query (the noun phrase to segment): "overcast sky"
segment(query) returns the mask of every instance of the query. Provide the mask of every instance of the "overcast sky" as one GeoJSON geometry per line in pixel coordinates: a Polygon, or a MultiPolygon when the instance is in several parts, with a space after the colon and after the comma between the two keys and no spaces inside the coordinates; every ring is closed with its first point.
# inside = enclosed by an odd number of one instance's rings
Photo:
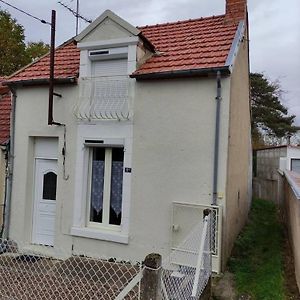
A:
{"type": "MultiPolygon", "coordinates": [[[[290,113],[297,114],[297,124],[300,125],[300,20],[300,0],[248,0],[248,4],[250,24],[250,55],[252,72],[263,72],[272,80],[280,80],[282,87],[286,92],[284,96],[285,104],[289,107],[290,113]]],[[[94,19],[106,9],[110,9],[133,25],[140,25],[153,24],[200,17],[205,16],[223,14],[225,9],[225,0],[105,0],[80,0],[80,13],[87,18],[94,19]]],[[[57,0],[4,0],[42,19],[50,20],[52,8],[57,11],[57,45],[75,35],[75,19],[72,14],[59,4],[57,0]]],[[[25,27],[26,41],[40,41],[49,42],[50,29],[48,25],[43,24],[5,5],[0,2],[0,8],[8,10],[17,21],[25,27]]],[[[77,0],[61,0],[68,6],[75,9],[77,0]]],[[[80,28],[83,29],[87,24],[81,21],[80,28]]]]}

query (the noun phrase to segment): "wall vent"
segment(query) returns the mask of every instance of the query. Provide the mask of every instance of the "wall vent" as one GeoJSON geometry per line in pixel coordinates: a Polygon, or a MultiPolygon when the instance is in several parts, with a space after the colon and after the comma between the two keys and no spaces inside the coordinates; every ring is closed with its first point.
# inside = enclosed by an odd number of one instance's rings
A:
{"type": "Polygon", "coordinates": [[[123,58],[127,58],[128,52],[128,47],[120,47],[116,48],[104,49],[90,50],[89,53],[89,59],[93,61],[98,60],[118,59],[123,58]]]}

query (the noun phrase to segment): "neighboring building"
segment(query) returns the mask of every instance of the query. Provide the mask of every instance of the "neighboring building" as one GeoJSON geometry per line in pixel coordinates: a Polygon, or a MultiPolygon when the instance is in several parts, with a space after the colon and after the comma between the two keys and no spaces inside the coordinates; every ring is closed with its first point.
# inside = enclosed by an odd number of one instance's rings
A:
{"type": "Polygon", "coordinates": [[[282,179],[284,188],[283,190],[284,208],[283,212],[285,224],[288,230],[288,235],[291,248],[293,252],[293,258],[295,269],[295,276],[299,292],[300,290],[300,250],[299,246],[300,242],[300,217],[299,219],[300,211],[300,173],[295,172],[286,170],[282,179]]]}
{"type": "Polygon", "coordinates": [[[248,35],[246,1],[227,0],[225,15],[216,16],[136,28],[107,10],[76,37],[57,48],[55,67],[54,123],[50,127],[47,122],[48,108],[49,56],[44,57],[11,76],[6,83],[14,91],[15,121],[12,125],[13,130],[14,152],[10,154],[14,160],[12,196],[8,201],[10,205],[9,237],[25,244],[46,244],[75,253],[86,253],[137,261],[150,252],[157,252],[166,256],[201,218],[203,209],[213,207],[216,215],[213,269],[220,272],[221,256],[223,267],[230,253],[234,240],[246,221],[251,198],[251,146],[250,129],[248,35]]]}
{"type": "Polygon", "coordinates": [[[6,180],[7,161],[10,131],[10,122],[11,100],[11,95],[9,90],[7,86],[2,86],[2,81],[5,79],[0,77],[0,229],[1,233],[2,232],[4,205],[5,200],[6,180]]]}
{"type": "Polygon", "coordinates": [[[255,161],[254,182],[253,186],[254,196],[260,198],[272,201],[280,205],[282,204],[282,186],[280,178],[285,170],[292,171],[300,173],[300,147],[296,146],[286,145],[280,146],[273,146],[255,150],[255,161]]]}

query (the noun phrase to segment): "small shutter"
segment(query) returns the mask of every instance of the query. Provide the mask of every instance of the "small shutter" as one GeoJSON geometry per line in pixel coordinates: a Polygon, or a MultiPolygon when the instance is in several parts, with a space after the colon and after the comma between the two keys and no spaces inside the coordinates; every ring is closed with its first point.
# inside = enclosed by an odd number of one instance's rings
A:
{"type": "Polygon", "coordinates": [[[128,62],[127,59],[116,59],[114,60],[106,60],[96,61],[92,62],[92,76],[95,77],[110,76],[127,75],[127,66],[128,62]]]}

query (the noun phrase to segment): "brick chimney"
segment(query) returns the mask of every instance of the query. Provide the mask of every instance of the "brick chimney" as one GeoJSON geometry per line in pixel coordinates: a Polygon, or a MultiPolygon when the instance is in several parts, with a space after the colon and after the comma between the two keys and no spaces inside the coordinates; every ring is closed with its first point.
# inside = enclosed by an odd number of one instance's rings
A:
{"type": "Polygon", "coordinates": [[[226,0],[226,18],[229,19],[233,20],[236,22],[243,20],[246,18],[247,8],[247,0],[226,0]]]}

